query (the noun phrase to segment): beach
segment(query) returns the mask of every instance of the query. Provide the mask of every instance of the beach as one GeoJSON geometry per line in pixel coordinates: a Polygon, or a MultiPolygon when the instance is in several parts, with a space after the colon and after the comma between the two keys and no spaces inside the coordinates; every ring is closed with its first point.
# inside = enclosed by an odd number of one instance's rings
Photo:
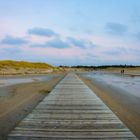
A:
{"type": "MultiPolygon", "coordinates": [[[[0,87],[0,139],[5,139],[10,131],[16,126],[17,126],[20,121],[32,111],[39,102],[43,100],[59,81],[64,77],[65,73],[54,73],[46,75],[33,75],[5,76],[7,77],[0,76],[0,81],[5,80],[0,87]],[[11,80],[13,82],[8,82],[11,80]]],[[[140,138],[140,109],[139,111],[140,101],[139,92],[132,93],[134,92],[133,87],[137,92],[137,88],[139,85],[139,77],[132,78],[133,82],[127,77],[123,77],[123,76],[110,73],[101,76],[94,74],[98,72],[82,72],[77,74],[93,92],[112,110],[137,137],[140,138]],[[126,90],[120,87],[121,85],[125,86],[126,83],[130,87],[126,90]],[[128,92],[130,89],[131,93],[129,95],[128,92]],[[128,81],[126,82],[124,78],[128,81]],[[130,82],[132,85],[130,86],[130,82]]]]}
{"type": "MultiPolygon", "coordinates": [[[[140,97],[130,94],[125,90],[119,88],[111,85],[112,84],[107,84],[106,82],[95,79],[97,78],[92,78],[84,76],[83,77],[83,73],[80,77],[94,92],[97,96],[101,98],[106,105],[124,122],[133,133],[139,138],[140,138],[140,109],[139,111],[140,103],[140,97]]],[[[109,81],[109,78],[108,79],[109,81]]]]}
{"type": "MultiPolygon", "coordinates": [[[[0,139],[6,139],[7,135],[27,114],[31,112],[34,107],[45,97],[47,96],[47,95],[54,87],[64,76],[64,74],[60,73],[56,74],[50,74],[48,75],[52,77],[50,79],[46,81],[44,80],[35,80],[37,79],[33,76],[31,76],[33,79],[33,81],[28,81],[18,84],[16,83],[12,85],[9,85],[1,87],[0,94],[1,95],[0,98],[0,139]]],[[[30,77],[29,75],[26,77],[30,77]]],[[[16,78],[14,77],[12,76],[12,78],[16,78]]],[[[24,77],[23,75],[22,78],[24,77]]]]}

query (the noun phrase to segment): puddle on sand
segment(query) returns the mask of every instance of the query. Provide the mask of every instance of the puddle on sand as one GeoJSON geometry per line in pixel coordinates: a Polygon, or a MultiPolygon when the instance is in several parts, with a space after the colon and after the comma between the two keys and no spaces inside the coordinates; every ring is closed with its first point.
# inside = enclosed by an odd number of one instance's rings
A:
{"type": "Polygon", "coordinates": [[[27,83],[41,81],[48,81],[53,78],[51,77],[53,76],[49,76],[45,75],[47,76],[38,76],[24,77],[0,77],[0,97],[2,97],[7,96],[8,92],[7,91],[7,86],[9,86],[23,83],[27,83]]]}
{"type": "Polygon", "coordinates": [[[34,82],[39,81],[47,81],[51,79],[53,77],[51,76],[35,76],[33,77],[16,77],[6,78],[8,77],[4,78],[5,77],[1,78],[0,79],[0,87],[8,86],[22,83],[34,82]]]}

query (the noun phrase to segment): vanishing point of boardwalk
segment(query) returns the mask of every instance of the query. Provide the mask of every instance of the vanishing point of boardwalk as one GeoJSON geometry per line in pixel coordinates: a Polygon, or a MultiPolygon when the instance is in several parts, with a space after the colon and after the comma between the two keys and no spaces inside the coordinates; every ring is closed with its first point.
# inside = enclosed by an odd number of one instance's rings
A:
{"type": "Polygon", "coordinates": [[[66,75],[65,77],[52,91],[26,118],[22,120],[19,124],[8,136],[8,140],[29,140],[27,139],[34,140],[58,140],[56,139],[63,140],[72,140],[103,139],[107,139],[105,140],[114,139],[137,139],[132,133],[118,118],[87,86],[78,78],[78,76],[73,73],[66,75]]]}

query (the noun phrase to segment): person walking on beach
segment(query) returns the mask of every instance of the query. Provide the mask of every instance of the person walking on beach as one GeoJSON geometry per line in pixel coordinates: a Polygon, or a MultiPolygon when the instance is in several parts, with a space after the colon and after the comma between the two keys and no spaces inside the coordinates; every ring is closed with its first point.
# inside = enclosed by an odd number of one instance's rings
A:
{"type": "Polygon", "coordinates": [[[124,74],[124,70],[125,69],[121,70],[121,74],[124,74]]]}

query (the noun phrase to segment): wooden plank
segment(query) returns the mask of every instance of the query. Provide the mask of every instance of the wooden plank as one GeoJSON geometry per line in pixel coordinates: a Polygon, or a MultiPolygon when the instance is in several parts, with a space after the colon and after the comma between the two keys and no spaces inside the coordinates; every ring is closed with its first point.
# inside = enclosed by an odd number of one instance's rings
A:
{"type": "Polygon", "coordinates": [[[41,102],[39,104],[27,117],[23,119],[19,125],[8,135],[8,140],[26,140],[30,139],[37,140],[54,140],[58,139],[65,140],[75,140],[80,139],[78,140],[97,139],[126,139],[137,139],[135,136],[119,119],[96,95],[96,94],[91,91],[74,73],[70,73],[61,81],[45,99],[41,102]]]}

